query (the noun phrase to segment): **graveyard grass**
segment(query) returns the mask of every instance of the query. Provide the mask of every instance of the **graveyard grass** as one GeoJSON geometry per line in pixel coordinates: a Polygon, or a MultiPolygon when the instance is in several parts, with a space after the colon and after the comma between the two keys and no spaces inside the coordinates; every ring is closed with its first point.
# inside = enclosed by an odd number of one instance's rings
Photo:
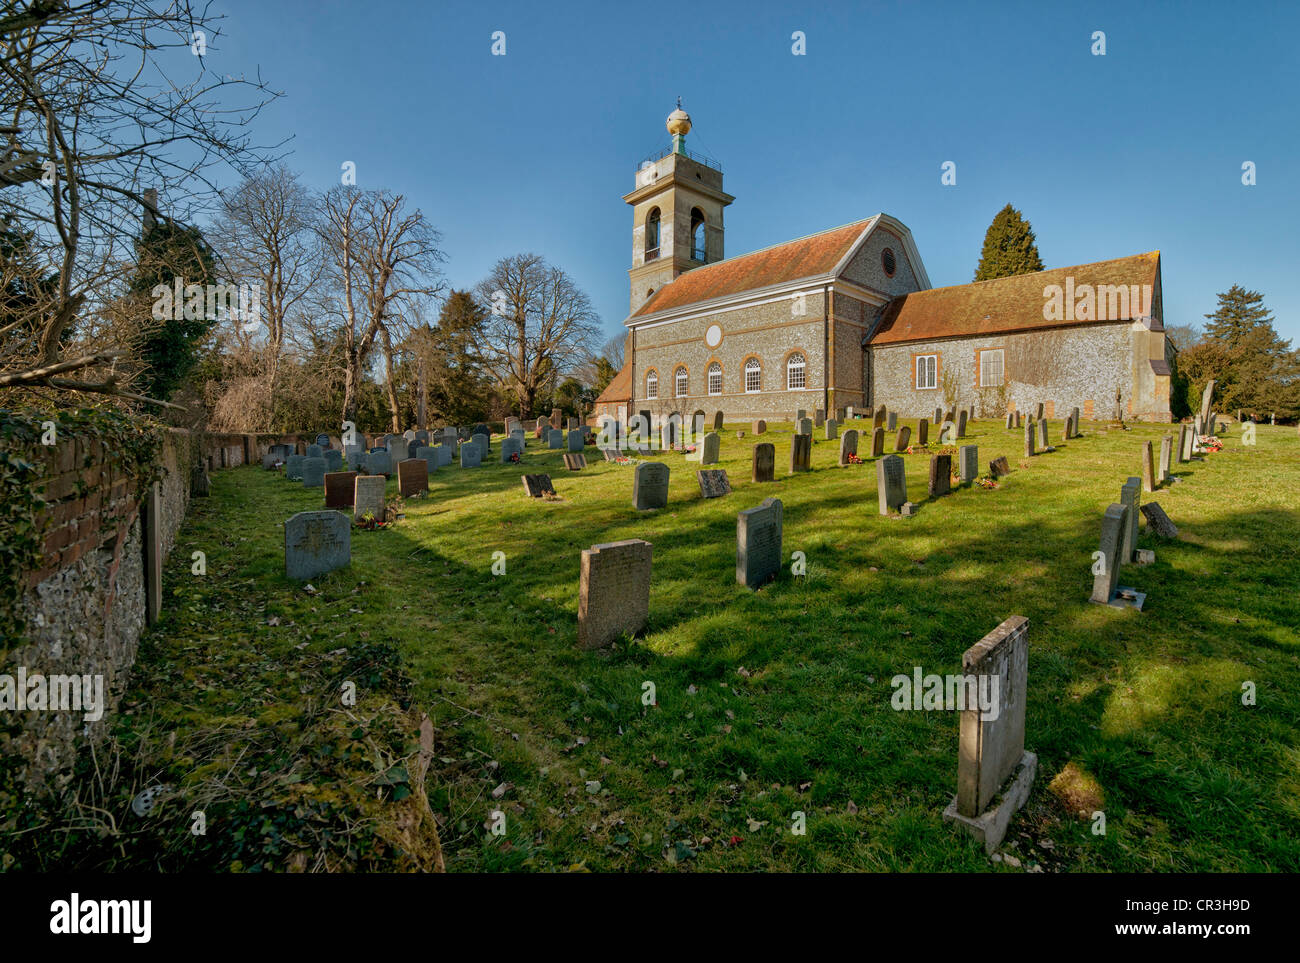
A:
{"type": "MultiPolygon", "coordinates": [[[[283,577],[283,521],[296,511],[321,508],[322,495],[255,466],[213,474],[212,498],[196,502],[165,573],[166,620],[146,637],[121,730],[147,771],[196,798],[216,775],[236,784],[249,764],[296,775],[308,819],[352,834],[342,865],[401,866],[401,844],[366,844],[373,824],[347,816],[352,801],[366,800],[365,818],[383,820],[396,762],[414,746],[420,710],[435,724],[434,758],[425,783],[449,871],[531,870],[886,871],[1295,871],[1300,869],[1300,606],[1300,443],[1293,429],[1260,427],[1255,448],[1227,433],[1225,451],[1172,469],[1179,481],[1153,495],[1182,531],[1179,541],[1158,540],[1143,523],[1138,547],[1156,550],[1154,565],[1125,567],[1119,583],[1148,593],[1143,613],[1088,603],[1103,511],[1140,467],[1141,442],[1159,439],[1169,427],[1083,425],[1083,437],[1063,442],[1061,421],[1050,424],[1057,451],[1023,459],[1023,433],[981,418],[961,443],[978,445],[982,477],[993,457],[1008,455],[1013,470],[997,489],[965,488],[927,502],[928,453],[904,456],[914,518],[878,516],[874,463],[836,468],[839,442],[814,438],[811,473],[787,477],[790,424],[772,424],[761,439],[724,430],[720,457],[734,493],[705,501],[682,454],[653,455],[672,467],[669,507],[640,514],[631,509],[632,467],[606,463],[589,447],[587,470],[565,471],[560,453],[529,437],[523,465],[498,465],[497,444],[480,469],[441,468],[430,476],[430,496],[405,501],[405,520],[384,531],[353,531],[351,568],[313,580],[316,595],[283,577]],[[1030,801],[1014,819],[1003,849],[1021,864],[995,863],[940,816],[956,789],[958,722],[955,713],[891,709],[895,674],[959,672],[962,652],[1013,613],[1031,621],[1026,745],[1041,761],[1030,801]],[[630,537],[654,544],[649,625],[643,636],[594,653],[575,648],[580,551],[630,537]],[[755,593],[735,584],[736,513],[774,495],[784,502],[784,572],[755,593]],[[276,752],[243,743],[267,725],[303,732],[326,709],[336,713],[340,680],[355,679],[362,701],[330,740],[285,740],[276,752]],[[777,445],[777,482],[750,483],[751,448],[760,440],[777,445]],[[521,473],[548,472],[562,501],[527,498],[521,473]],[[207,576],[190,574],[192,551],[207,553],[207,576]],[[486,831],[495,808],[505,813],[505,836],[486,831]],[[806,553],[807,576],[791,577],[793,551],[806,553]],[[806,813],[806,836],[790,832],[795,811],[806,813]],[[506,574],[491,574],[496,551],[506,554],[506,574]],[[1241,703],[1246,682],[1256,687],[1256,705],[1241,703]],[[646,682],[653,683],[657,705],[642,705],[646,682]],[[387,743],[365,734],[383,722],[387,743]],[[1105,812],[1105,835],[1087,818],[1105,812]]],[[[284,870],[314,845],[289,816],[242,820],[238,848],[228,838],[234,788],[207,792],[208,833],[193,858],[217,868],[284,870]]]]}

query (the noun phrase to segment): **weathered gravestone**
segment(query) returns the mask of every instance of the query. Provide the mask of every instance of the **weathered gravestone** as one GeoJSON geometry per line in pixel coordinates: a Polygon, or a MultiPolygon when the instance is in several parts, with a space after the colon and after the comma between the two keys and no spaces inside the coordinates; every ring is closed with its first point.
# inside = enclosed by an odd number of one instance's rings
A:
{"type": "Polygon", "coordinates": [[[1153,446],[1152,442],[1148,441],[1143,443],[1142,456],[1142,469],[1143,489],[1147,492],[1154,492],[1158,484],[1157,480],[1153,446]]]}
{"type": "Polygon", "coordinates": [[[324,450],[324,458],[326,462],[328,471],[335,472],[342,469],[343,461],[343,453],[340,449],[329,448],[324,450]]]}
{"type": "Polygon", "coordinates": [[[1024,453],[1025,457],[1031,457],[1035,455],[1034,426],[1032,421],[1025,423],[1023,428],[1024,434],[1024,453]]]}
{"type": "Polygon", "coordinates": [[[761,443],[753,446],[752,461],[752,482],[773,482],[774,476],[775,446],[770,443],[761,443]]]}
{"type": "Polygon", "coordinates": [[[716,430],[705,434],[701,448],[701,456],[700,461],[702,465],[717,464],[719,457],[720,437],[716,430]]]}
{"type": "Polygon", "coordinates": [[[550,428],[549,421],[543,418],[539,418],[536,422],[534,433],[535,439],[544,440],[550,428]]]}
{"type": "Polygon", "coordinates": [[[320,445],[316,444],[308,444],[305,450],[307,458],[318,458],[323,457],[324,448],[320,445]]]}
{"type": "Polygon", "coordinates": [[[906,451],[909,446],[911,430],[909,426],[903,426],[898,431],[896,438],[895,448],[896,452],[901,452],[906,451]]]}
{"type": "Polygon", "coordinates": [[[1018,409],[1015,413],[1015,417],[1014,426],[1019,429],[1022,425],[1022,414],[1018,409]]]}
{"type": "Polygon", "coordinates": [[[702,496],[707,499],[725,496],[731,493],[731,489],[726,471],[721,469],[701,469],[696,472],[698,482],[702,496]]]}
{"type": "Polygon", "coordinates": [[[417,458],[402,460],[397,466],[399,493],[402,498],[421,496],[428,492],[428,466],[425,460],[417,458]]]}
{"type": "Polygon", "coordinates": [[[1166,434],[1161,441],[1159,468],[1159,481],[1161,485],[1168,483],[1171,475],[1172,464],[1173,438],[1172,434],[1166,434]]]}
{"type": "Polygon", "coordinates": [[[959,727],[958,792],[943,814],[943,820],[957,824],[983,844],[986,854],[994,853],[1004,839],[1012,816],[1027,801],[1036,772],[1037,756],[1024,748],[1028,650],[1028,619],[1014,615],[962,655],[964,685],[957,695],[963,696],[959,727]],[[983,693],[985,706],[980,705],[983,693]]]}
{"type": "Polygon", "coordinates": [[[584,452],[565,452],[563,458],[566,468],[572,471],[577,471],[587,468],[585,456],[584,452]]]}
{"type": "Polygon", "coordinates": [[[791,439],[789,474],[810,470],[812,439],[810,434],[794,434],[791,439]]]}
{"type": "Polygon", "coordinates": [[[897,455],[888,455],[877,462],[878,506],[880,515],[889,515],[892,511],[900,509],[907,500],[904,459],[897,455]]]}
{"type": "Polygon", "coordinates": [[[365,453],[364,447],[356,445],[349,445],[344,447],[343,451],[347,462],[352,467],[357,467],[360,459],[365,453]]]}
{"type": "Polygon", "coordinates": [[[937,426],[942,424],[943,418],[943,413],[942,408],[936,407],[933,412],[932,423],[937,426]]]}
{"type": "Polygon", "coordinates": [[[847,429],[841,437],[840,442],[841,440],[838,463],[842,467],[850,464],[849,455],[857,456],[859,434],[856,429],[847,429]]]}
{"type": "Polygon", "coordinates": [[[642,540],[634,539],[595,545],[582,552],[578,620],[578,645],[585,649],[599,648],[626,634],[635,635],[645,627],[647,620],[652,561],[652,545],[642,540]]]}
{"type": "Polygon", "coordinates": [[[1134,560],[1137,549],[1138,526],[1141,484],[1141,479],[1131,475],[1121,489],[1120,503],[1125,509],[1125,523],[1121,531],[1121,538],[1116,561],[1117,565],[1131,564],[1134,560]]]}
{"type": "Polygon", "coordinates": [[[1157,502],[1149,502],[1142,505],[1140,510],[1147,520],[1149,529],[1153,531],[1158,535],[1165,538],[1177,538],[1179,534],[1178,529],[1157,502]]]}
{"type": "Polygon", "coordinates": [[[304,458],[301,468],[303,488],[318,488],[324,486],[324,476],[329,465],[323,457],[309,457],[304,458]]]}
{"type": "Polygon", "coordinates": [[[1008,475],[1010,471],[1008,460],[1005,456],[1000,456],[989,463],[989,473],[991,478],[995,481],[1001,477],[1008,475]]]}
{"type": "Polygon", "coordinates": [[[393,463],[389,452],[385,450],[379,450],[370,452],[367,458],[367,469],[370,474],[389,476],[393,475],[393,463]]]}
{"type": "Polygon", "coordinates": [[[796,424],[796,433],[810,436],[813,429],[813,425],[812,420],[805,417],[798,420],[796,424]]]}
{"type": "Polygon", "coordinates": [[[269,452],[262,456],[262,467],[266,470],[274,470],[284,462],[284,457],[277,453],[269,452]]]}
{"type": "Polygon", "coordinates": [[[960,439],[966,437],[966,431],[968,418],[966,409],[961,409],[957,415],[957,438],[960,439]]]}
{"type": "Polygon", "coordinates": [[[431,474],[436,471],[439,466],[439,461],[436,448],[425,445],[415,447],[413,457],[423,459],[426,463],[428,472],[431,474]]]}
{"type": "Polygon", "coordinates": [[[480,453],[480,458],[485,457],[491,452],[490,443],[490,436],[485,433],[476,433],[471,436],[471,443],[477,447],[480,453]]]}
{"type": "Polygon", "coordinates": [[[479,446],[473,442],[466,442],[461,444],[460,449],[460,468],[475,468],[480,467],[483,453],[479,446]]]}
{"type": "Polygon", "coordinates": [[[404,438],[398,437],[393,440],[388,446],[388,451],[391,462],[395,465],[409,458],[410,450],[408,441],[404,438]]]}
{"type": "Polygon", "coordinates": [[[633,503],[636,510],[651,510],[667,507],[670,471],[668,464],[653,462],[642,462],[635,466],[633,477],[633,503]]]}
{"type": "Polygon", "coordinates": [[[958,465],[959,477],[962,484],[972,484],[978,476],[978,447],[974,445],[968,445],[959,447],[958,456],[958,465]]]}
{"type": "Polygon", "coordinates": [[[511,436],[502,440],[500,447],[500,463],[504,464],[512,462],[512,456],[519,456],[521,459],[524,451],[524,443],[522,439],[511,436]]]}
{"type": "Polygon", "coordinates": [[[883,428],[885,424],[888,412],[887,407],[882,404],[875,411],[873,417],[873,430],[877,428],[883,428]]]}
{"type": "Polygon", "coordinates": [[[581,452],[585,444],[585,432],[580,429],[573,429],[568,431],[567,438],[567,450],[570,452],[581,452]]]}
{"type": "Polygon", "coordinates": [[[324,477],[325,505],[326,509],[343,508],[351,508],[353,504],[355,480],[358,476],[358,472],[353,471],[327,473],[324,477]]]}
{"type": "Polygon", "coordinates": [[[838,421],[832,418],[825,421],[825,440],[836,440],[838,437],[838,421]]]}
{"type": "Polygon", "coordinates": [[[1005,418],[1005,424],[1004,426],[1005,430],[1012,430],[1014,426],[1014,416],[1012,412],[1008,411],[1005,418]]]}
{"type": "Polygon", "coordinates": [[[938,454],[931,457],[929,467],[928,493],[931,498],[949,494],[951,490],[951,477],[952,471],[950,454],[938,454]]]}
{"type": "Polygon", "coordinates": [[[1034,421],[1039,422],[1044,421],[1045,406],[1043,402],[1036,403],[1034,418],[1034,421]]]}
{"type": "Polygon", "coordinates": [[[752,423],[751,429],[753,434],[760,435],[766,432],[767,428],[765,420],[760,419],[752,423]]]}
{"type": "Polygon", "coordinates": [[[1080,409],[1077,407],[1072,407],[1070,413],[1070,432],[1066,438],[1074,438],[1080,436],[1080,409]]]}
{"type": "Polygon", "coordinates": [[[898,424],[898,417],[897,412],[892,410],[887,413],[886,424],[886,430],[892,432],[897,430],[898,424]]]}
{"type": "Polygon", "coordinates": [[[285,464],[285,479],[290,480],[302,481],[302,465],[305,460],[305,456],[293,454],[287,457],[285,464]]]}
{"type": "Polygon", "coordinates": [[[1193,454],[1194,437],[1187,424],[1181,423],[1179,427],[1178,452],[1178,459],[1179,463],[1187,463],[1191,461],[1193,454]]]}
{"type": "Polygon", "coordinates": [[[421,446],[427,446],[430,438],[429,431],[422,429],[414,431],[413,441],[418,443],[421,446]]]}
{"type": "Polygon", "coordinates": [[[719,432],[723,429],[724,423],[724,413],[720,409],[714,412],[713,423],[713,430],[719,432]]]}
{"type": "Polygon", "coordinates": [[[573,415],[567,418],[567,429],[571,431],[579,429],[579,419],[573,415]]]}
{"type": "Polygon", "coordinates": [[[196,464],[191,471],[190,493],[192,497],[209,497],[211,492],[211,481],[210,477],[201,465],[196,464]]]}
{"type": "Polygon", "coordinates": [[[1038,446],[1045,451],[1049,446],[1048,423],[1045,419],[1038,422],[1038,446]]]}
{"type": "Polygon", "coordinates": [[[450,466],[455,459],[457,448],[455,443],[435,446],[434,450],[438,465],[442,467],[450,466]]]}
{"type": "Polygon", "coordinates": [[[1200,414],[1203,422],[1210,422],[1210,408],[1212,401],[1216,381],[1212,379],[1207,383],[1202,395],[1200,410],[1200,414]]]}
{"type": "Polygon", "coordinates": [[[736,572],[737,582],[751,589],[757,589],[780,573],[782,562],[783,505],[779,499],[767,498],[757,507],[739,512],[737,518],[737,561],[736,572]]]}
{"type": "Polygon", "coordinates": [[[806,409],[797,409],[794,420],[796,424],[800,421],[806,418],[807,414],[806,409]]]}
{"type": "Polygon", "coordinates": [[[1129,588],[1119,588],[1118,580],[1124,543],[1124,530],[1128,523],[1128,508],[1122,504],[1110,504],[1103,515],[1099,552],[1095,555],[1093,564],[1094,582],[1089,602],[1120,607],[1131,606],[1140,610],[1146,595],[1129,588]]]}
{"type": "Polygon", "coordinates": [[[520,477],[528,497],[540,498],[548,494],[555,494],[550,476],[546,474],[525,474],[520,477]]]}
{"type": "Polygon", "coordinates": [[[872,432],[872,440],[871,457],[878,458],[884,454],[884,436],[885,430],[883,426],[876,426],[872,432]]]}
{"type": "Polygon", "coordinates": [[[917,440],[918,445],[928,445],[928,434],[930,425],[929,420],[925,418],[921,418],[918,423],[917,440]]]}
{"type": "Polygon", "coordinates": [[[814,427],[821,427],[824,425],[826,418],[826,413],[824,409],[814,409],[814,427]]]}
{"type": "Polygon", "coordinates": [[[328,434],[324,433],[321,433],[316,436],[315,443],[323,449],[326,449],[330,447],[330,439],[328,434]]]}
{"type": "Polygon", "coordinates": [[[551,410],[549,421],[552,426],[558,429],[561,425],[563,416],[560,408],[556,407],[551,410]]]}
{"type": "Polygon", "coordinates": [[[285,523],[285,561],[287,578],[297,580],[305,580],[350,565],[350,526],[345,514],[335,511],[298,512],[285,523]]]}
{"type": "Polygon", "coordinates": [[[564,447],[565,441],[565,435],[563,431],[559,429],[552,429],[547,433],[548,448],[552,450],[558,450],[564,447]]]}

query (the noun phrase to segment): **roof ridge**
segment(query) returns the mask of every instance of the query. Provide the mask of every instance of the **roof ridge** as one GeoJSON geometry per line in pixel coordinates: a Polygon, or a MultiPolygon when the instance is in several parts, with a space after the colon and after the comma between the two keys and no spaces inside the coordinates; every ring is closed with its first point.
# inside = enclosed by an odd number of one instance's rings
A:
{"type": "Polygon", "coordinates": [[[895,300],[905,298],[913,295],[944,291],[959,288],[965,288],[1019,278],[1030,277],[1037,274],[1044,274],[1097,265],[1109,264],[1152,256],[1159,257],[1160,251],[1156,250],[1115,258],[1053,268],[1045,268],[1039,271],[969,282],[941,287],[933,287],[898,295],[895,300]]]}
{"type": "Polygon", "coordinates": [[[837,226],[773,244],[714,262],[709,262],[682,274],[672,281],[717,266],[722,265],[789,245],[794,244],[851,227],[864,226],[881,215],[877,214],[867,218],[845,223],[837,226]]]}

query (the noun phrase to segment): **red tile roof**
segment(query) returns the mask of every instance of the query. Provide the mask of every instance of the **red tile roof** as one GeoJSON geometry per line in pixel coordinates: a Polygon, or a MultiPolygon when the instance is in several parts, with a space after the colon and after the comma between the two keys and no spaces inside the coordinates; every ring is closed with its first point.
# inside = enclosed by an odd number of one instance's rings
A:
{"type": "Polygon", "coordinates": [[[631,400],[631,376],[632,364],[629,360],[619,371],[596,399],[595,404],[611,403],[631,400]]]}
{"type": "Polygon", "coordinates": [[[848,252],[870,223],[868,219],[743,255],[695,268],[682,274],[659,290],[631,316],[637,317],[803,278],[829,273],[848,252]]]}
{"type": "MultiPolygon", "coordinates": [[[[1058,285],[1065,289],[1066,277],[1073,277],[1075,289],[1082,285],[1152,285],[1153,298],[1158,284],[1159,250],[1124,258],[912,293],[896,298],[887,305],[881,323],[869,341],[875,345],[968,336],[1078,324],[1091,324],[1097,321],[1044,320],[1045,286],[1058,285]]],[[[1107,320],[1134,320],[1139,312],[1131,305],[1127,317],[1107,320]]]]}

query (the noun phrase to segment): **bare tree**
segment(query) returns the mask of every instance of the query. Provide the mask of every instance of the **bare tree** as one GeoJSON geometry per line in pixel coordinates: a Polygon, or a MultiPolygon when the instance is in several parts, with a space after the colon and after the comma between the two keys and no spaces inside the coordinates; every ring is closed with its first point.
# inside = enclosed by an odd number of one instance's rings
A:
{"type": "Polygon", "coordinates": [[[600,352],[601,356],[607,360],[616,371],[621,370],[625,363],[625,356],[626,334],[613,337],[606,341],[600,352]]]}
{"type": "Polygon", "coordinates": [[[598,319],[589,298],[564,271],[535,254],[519,254],[499,259],[489,276],[476,286],[475,295],[489,311],[482,348],[483,363],[505,390],[515,395],[521,417],[533,416],[535,400],[543,386],[585,361],[598,334],[598,319]]]}
{"type": "Polygon", "coordinates": [[[420,299],[432,297],[442,291],[440,263],[446,258],[438,247],[440,235],[417,210],[407,211],[404,197],[380,190],[368,191],[338,186],[324,196],[317,232],[325,252],[326,274],[332,285],[326,322],[341,345],[345,368],[343,419],[354,421],[362,378],[377,346],[383,351],[392,429],[398,431],[400,415],[394,378],[394,334],[400,340],[408,325],[410,307],[420,299]]]}
{"type": "Polygon", "coordinates": [[[37,277],[50,283],[27,286],[40,295],[24,302],[22,311],[0,317],[0,369],[8,383],[126,394],[113,373],[96,382],[73,382],[47,373],[56,364],[65,371],[102,365],[121,352],[91,349],[91,329],[80,323],[111,300],[134,251],[142,210],[152,217],[194,223],[215,197],[214,168],[229,165],[240,171],[264,158],[264,152],[251,146],[246,126],[275,94],[258,79],[232,78],[209,72],[204,58],[221,33],[206,7],[184,0],[31,0],[0,5],[0,138],[0,221],[20,235],[37,277]],[[243,89],[245,104],[229,103],[226,88],[243,89]],[[68,363],[59,360],[71,346],[86,353],[68,363]],[[158,186],[165,190],[168,202],[162,206],[148,188],[158,186]]]}

